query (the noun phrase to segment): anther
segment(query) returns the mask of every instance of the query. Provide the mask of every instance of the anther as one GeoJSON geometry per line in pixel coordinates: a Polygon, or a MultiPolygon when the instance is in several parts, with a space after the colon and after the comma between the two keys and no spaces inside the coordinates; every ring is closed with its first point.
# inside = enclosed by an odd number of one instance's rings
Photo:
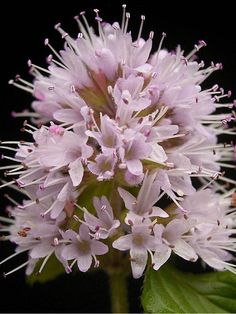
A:
{"type": "Polygon", "coordinates": [[[199,44],[202,48],[203,47],[207,46],[207,43],[203,40],[199,40],[199,44]]]}
{"type": "Polygon", "coordinates": [[[132,220],[128,219],[128,224],[131,226],[135,225],[134,224],[132,220]]]}
{"type": "Polygon", "coordinates": [[[29,59],[27,62],[28,67],[30,67],[31,69],[32,65],[32,61],[29,59]]]}
{"type": "Polygon", "coordinates": [[[154,36],[154,32],[152,30],[149,34],[149,39],[151,39],[152,40],[154,36]]]}
{"type": "Polygon", "coordinates": [[[64,33],[62,36],[62,39],[64,39],[68,36],[70,35],[68,33],[64,33]]]}
{"type": "Polygon", "coordinates": [[[21,78],[19,74],[15,75],[15,81],[17,81],[21,78]]]}
{"type": "Polygon", "coordinates": [[[53,242],[54,246],[58,246],[59,245],[59,241],[57,237],[56,236],[53,240],[53,242]]]}
{"type": "Polygon", "coordinates": [[[52,61],[53,57],[51,54],[46,58],[47,63],[49,63],[49,65],[52,61]]]}
{"type": "Polygon", "coordinates": [[[58,30],[60,28],[61,24],[62,23],[57,23],[54,27],[54,29],[58,30]]]}
{"type": "Polygon", "coordinates": [[[157,73],[155,72],[154,71],[151,75],[151,76],[154,80],[157,76],[157,73]]]}

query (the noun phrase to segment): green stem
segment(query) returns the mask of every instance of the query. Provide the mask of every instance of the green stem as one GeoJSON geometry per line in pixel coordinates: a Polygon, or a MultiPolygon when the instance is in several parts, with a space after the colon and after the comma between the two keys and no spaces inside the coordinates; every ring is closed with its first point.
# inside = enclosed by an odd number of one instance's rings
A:
{"type": "Polygon", "coordinates": [[[114,270],[109,272],[110,286],[111,301],[112,313],[127,313],[129,312],[128,299],[127,280],[127,276],[123,270],[123,272],[118,270],[114,270]]]}

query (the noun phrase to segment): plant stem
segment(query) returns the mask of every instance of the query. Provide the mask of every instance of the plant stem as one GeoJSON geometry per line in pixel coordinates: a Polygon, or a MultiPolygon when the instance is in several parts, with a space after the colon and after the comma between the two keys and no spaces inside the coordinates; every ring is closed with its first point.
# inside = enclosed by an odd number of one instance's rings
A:
{"type": "Polygon", "coordinates": [[[128,313],[129,311],[128,301],[127,278],[127,274],[123,271],[117,269],[109,272],[110,286],[111,301],[112,313],[128,313]]]}

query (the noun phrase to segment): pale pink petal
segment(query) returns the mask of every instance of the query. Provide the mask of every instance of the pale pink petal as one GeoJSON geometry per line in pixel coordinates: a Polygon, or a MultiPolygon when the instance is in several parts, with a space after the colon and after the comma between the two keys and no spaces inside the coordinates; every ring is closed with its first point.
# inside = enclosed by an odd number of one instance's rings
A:
{"type": "Polygon", "coordinates": [[[81,240],[85,241],[89,241],[90,240],[89,229],[85,224],[81,224],[79,230],[79,235],[81,239],[81,240]]]}
{"type": "Polygon", "coordinates": [[[139,175],[137,175],[131,174],[127,169],[125,172],[125,179],[128,184],[132,186],[140,184],[142,182],[144,175],[143,173],[139,175]]]}
{"type": "Polygon", "coordinates": [[[113,210],[111,206],[109,201],[108,200],[106,196],[102,196],[101,199],[101,204],[106,206],[106,210],[109,214],[109,215],[111,218],[112,219],[114,218],[113,214],[113,210]]]}
{"type": "Polygon", "coordinates": [[[78,267],[81,272],[86,272],[90,267],[92,263],[92,256],[90,255],[82,255],[78,257],[77,262],[78,267]]]}
{"type": "Polygon", "coordinates": [[[55,112],[53,116],[56,120],[63,122],[71,123],[75,123],[81,120],[82,117],[81,116],[80,112],[78,110],[70,109],[60,109],[55,112]]]}
{"type": "Polygon", "coordinates": [[[76,246],[76,244],[70,244],[66,246],[62,249],[61,255],[64,259],[69,260],[77,258],[79,254],[78,250],[76,246]]]}
{"type": "Polygon", "coordinates": [[[56,200],[51,207],[50,217],[53,219],[57,218],[59,215],[63,210],[65,206],[65,202],[63,202],[56,200]]]}
{"type": "Polygon", "coordinates": [[[167,246],[163,245],[158,248],[158,249],[154,254],[154,264],[153,268],[156,270],[158,270],[169,258],[171,254],[171,249],[167,246]]]}
{"type": "Polygon", "coordinates": [[[148,257],[147,251],[143,249],[133,248],[130,251],[131,261],[131,265],[133,277],[136,279],[141,277],[142,276],[146,266],[148,257]]]}
{"type": "Polygon", "coordinates": [[[53,249],[52,245],[50,241],[44,241],[34,246],[32,250],[30,252],[30,257],[35,259],[44,257],[48,255],[49,253],[53,251],[53,249]]]}
{"type": "Polygon", "coordinates": [[[133,208],[136,202],[136,198],[130,193],[122,188],[118,188],[118,191],[125,204],[125,207],[130,210],[133,210],[133,208]]]}
{"type": "Polygon", "coordinates": [[[180,219],[174,219],[167,225],[164,233],[164,237],[170,242],[176,241],[175,240],[175,239],[180,237],[183,234],[189,231],[191,227],[187,221],[180,219]]]}
{"type": "Polygon", "coordinates": [[[99,219],[88,212],[85,212],[84,214],[84,218],[85,222],[89,225],[90,229],[92,229],[92,231],[96,231],[94,230],[98,227],[101,227],[101,221],[99,219]]]}
{"type": "Polygon", "coordinates": [[[165,228],[162,224],[155,224],[153,230],[156,238],[161,239],[162,237],[163,232],[165,228]]]}
{"type": "Polygon", "coordinates": [[[112,246],[117,249],[122,251],[129,250],[131,246],[132,242],[132,235],[129,234],[129,235],[122,236],[116,240],[112,243],[112,246]]]}
{"type": "Polygon", "coordinates": [[[149,215],[150,217],[155,216],[156,216],[164,218],[170,217],[169,216],[165,211],[160,208],[156,206],[153,206],[152,209],[152,211],[150,215],[149,215]]]}
{"type": "Polygon", "coordinates": [[[74,240],[78,241],[77,240],[77,235],[78,235],[74,230],[70,229],[68,229],[68,231],[67,229],[65,233],[64,231],[63,237],[64,239],[68,239],[73,241],[74,240]]]}
{"type": "Polygon", "coordinates": [[[109,249],[108,250],[108,246],[101,242],[100,241],[92,240],[91,243],[91,250],[94,255],[102,255],[107,253],[109,249]]]}
{"type": "Polygon", "coordinates": [[[69,166],[69,174],[73,184],[73,186],[78,186],[81,182],[83,177],[84,171],[84,169],[82,163],[80,159],[76,159],[76,160],[70,163],[69,166]]]}
{"type": "Polygon", "coordinates": [[[174,246],[173,251],[178,255],[187,260],[195,261],[199,258],[198,257],[196,253],[192,247],[183,240],[181,238],[174,243],[174,246]]]}
{"type": "Polygon", "coordinates": [[[143,172],[143,166],[140,160],[138,159],[129,159],[131,160],[126,160],[126,163],[127,167],[130,172],[131,173],[135,175],[141,175],[143,172]]]}
{"type": "Polygon", "coordinates": [[[27,266],[26,271],[26,275],[28,276],[32,274],[37,263],[39,259],[30,259],[29,264],[27,266]]]}

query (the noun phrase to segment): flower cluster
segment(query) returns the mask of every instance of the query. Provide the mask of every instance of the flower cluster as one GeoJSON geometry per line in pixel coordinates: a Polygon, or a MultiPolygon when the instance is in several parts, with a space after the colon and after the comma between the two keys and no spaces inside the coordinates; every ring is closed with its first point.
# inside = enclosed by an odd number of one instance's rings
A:
{"type": "Polygon", "coordinates": [[[204,262],[215,269],[236,272],[232,253],[236,251],[235,228],[236,224],[235,199],[235,188],[229,189],[236,181],[225,177],[225,170],[236,167],[231,162],[235,153],[234,144],[218,144],[218,135],[223,134],[235,135],[235,129],[231,124],[235,119],[235,113],[222,113],[222,108],[233,108],[233,103],[220,103],[220,99],[230,96],[230,92],[226,93],[217,85],[205,90],[200,85],[214,71],[223,68],[219,63],[205,67],[203,61],[196,62],[197,51],[207,44],[201,40],[187,56],[179,46],[172,53],[162,48],[164,32],[156,53],[151,53],[154,32],[146,40],[141,37],[145,17],[141,15],[141,23],[137,39],[133,40],[128,28],[130,15],[123,4],[123,17],[121,25],[116,22],[111,25],[102,21],[98,10],[94,10],[98,27],[98,36],[88,24],[84,12],[75,18],[80,30],[77,39],[70,37],[58,23],[55,27],[65,41],[64,49],[58,53],[46,38],[45,43],[53,53],[47,58],[49,65],[46,70],[28,61],[30,72],[34,77],[33,85],[17,75],[10,83],[32,94],[36,98],[32,105],[33,112],[14,113],[14,116],[28,116],[32,122],[24,121],[23,130],[32,136],[32,141],[1,141],[1,148],[14,152],[14,156],[1,155],[3,159],[10,159],[15,164],[3,167],[6,176],[15,178],[9,181],[2,180],[2,187],[9,186],[23,193],[25,200],[20,204],[8,196],[14,206],[8,209],[9,218],[0,217],[3,224],[0,229],[5,234],[3,238],[17,244],[16,252],[1,262],[2,263],[23,252],[28,252],[28,260],[7,274],[27,265],[27,274],[31,274],[37,263],[41,272],[53,254],[64,267],[66,272],[71,272],[75,262],[81,272],[88,271],[94,259],[94,266],[107,268],[106,256],[99,261],[98,256],[106,254],[108,262],[117,251],[127,251],[116,261],[121,267],[125,259],[130,260],[133,277],[138,278],[142,275],[148,263],[157,271],[174,253],[186,260],[194,262],[200,257],[204,262]]]}

